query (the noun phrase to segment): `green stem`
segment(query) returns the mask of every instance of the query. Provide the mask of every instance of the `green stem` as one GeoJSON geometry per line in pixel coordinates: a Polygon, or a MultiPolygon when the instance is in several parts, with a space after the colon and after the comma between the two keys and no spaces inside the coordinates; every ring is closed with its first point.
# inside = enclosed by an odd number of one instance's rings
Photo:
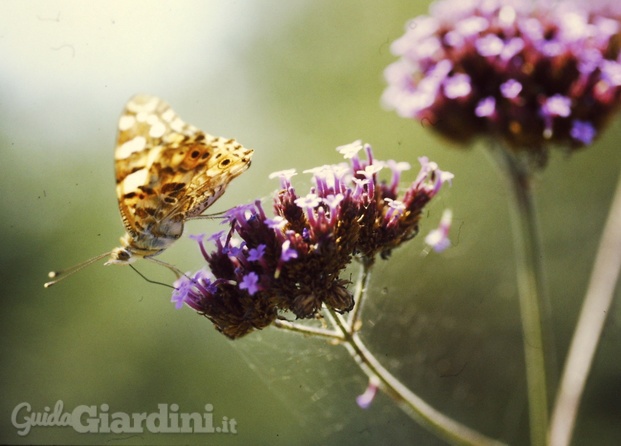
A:
{"type": "Polygon", "coordinates": [[[277,328],[302,334],[310,336],[321,337],[325,338],[332,341],[341,342],[343,341],[343,337],[340,334],[328,329],[320,328],[297,324],[283,319],[278,319],[273,322],[273,325],[277,328]]]}
{"type": "Polygon", "coordinates": [[[361,325],[361,317],[363,305],[368,287],[370,282],[371,274],[371,263],[362,261],[362,266],[359,271],[359,276],[356,283],[356,287],[354,293],[354,306],[348,317],[348,325],[353,328],[354,331],[358,331],[361,325]]]}
{"type": "Polygon", "coordinates": [[[588,287],[566,361],[553,414],[550,430],[550,446],[565,446],[570,443],[578,409],[590,369],[613,298],[621,267],[621,176],[620,178],[599,246],[588,287]]]}
{"type": "Polygon", "coordinates": [[[443,414],[432,407],[406,387],[386,369],[382,365],[367,348],[359,337],[358,331],[360,324],[361,309],[366,299],[370,277],[371,264],[363,263],[356,285],[354,293],[355,306],[347,319],[336,311],[328,309],[324,314],[334,328],[332,331],[299,325],[280,319],[275,321],[274,325],[279,328],[307,335],[321,336],[344,345],[364,373],[371,379],[377,379],[379,383],[379,388],[395,401],[401,409],[420,425],[451,444],[463,446],[503,446],[503,444],[461,424],[443,414]]]}
{"type": "Polygon", "coordinates": [[[353,331],[343,316],[329,309],[329,313],[337,328],[345,339],[344,344],[350,354],[369,378],[378,378],[380,389],[395,401],[401,409],[420,425],[451,444],[458,445],[499,446],[503,444],[461,424],[443,414],[432,407],[411,391],[381,365],[379,361],[370,352],[361,340],[358,333],[353,331]]]}
{"type": "Polygon", "coordinates": [[[527,390],[529,406],[530,434],[532,446],[542,446],[546,444],[548,420],[548,400],[546,380],[546,366],[545,355],[551,347],[552,339],[549,327],[544,327],[542,318],[548,319],[549,305],[544,292],[539,234],[534,203],[531,189],[532,173],[527,159],[518,159],[517,155],[512,154],[502,147],[493,147],[492,152],[505,175],[508,179],[512,197],[511,213],[514,239],[518,288],[525,356],[527,390]],[[546,334],[547,342],[543,341],[546,334]]]}

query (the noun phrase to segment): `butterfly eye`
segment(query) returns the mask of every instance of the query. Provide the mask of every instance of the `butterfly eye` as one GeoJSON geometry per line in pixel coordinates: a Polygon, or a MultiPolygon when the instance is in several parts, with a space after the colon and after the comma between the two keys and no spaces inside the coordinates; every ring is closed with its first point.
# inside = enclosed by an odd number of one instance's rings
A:
{"type": "Polygon", "coordinates": [[[112,254],[115,258],[115,260],[123,262],[128,261],[131,256],[130,252],[123,248],[117,250],[112,254]]]}

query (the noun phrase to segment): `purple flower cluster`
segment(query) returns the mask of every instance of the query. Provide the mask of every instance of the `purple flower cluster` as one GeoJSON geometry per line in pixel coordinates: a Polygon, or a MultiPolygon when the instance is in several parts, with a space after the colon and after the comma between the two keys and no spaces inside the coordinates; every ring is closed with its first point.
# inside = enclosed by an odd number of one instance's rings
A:
{"type": "Polygon", "coordinates": [[[353,298],[347,287],[349,282],[339,277],[340,272],[355,258],[369,266],[379,254],[384,259],[397,246],[416,235],[423,208],[453,176],[425,158],[420,158],[421,170],[414,182],[400,195],[398,189],[402,171],[411,168],[407,163],[375,160],[370,146],[356,142],[337,148],[350,162],[311,169],[313,185],[307,195],[298,195],[290,180],[296,174],[294,170],[278,172],[270,177],[280,179],[280,188],[273,201],[274,217],[268,218],[260,201],[236,207],[227,212],[225,222],[230,225],[230,230],[221,232],[209,238],[215,245],[215,251],[207,252],[203,236],[195,237],[208,266],[190,277],[184,276],[176,282],[172,300],[179,308],[186,304],[211,320],[219,331],[233,339],[270,325],[281,311],[289,311],[299,318],[314,318],[323,305],[340,312],[348,311],[354,306],[353,298]],[[391,172],[389,181],[380,181],[378,175],[383,168],[391,172]],[[361,159],[357,153],[363,150],[367,159],[361,159]]]}
{"type": "Polygon", "coordinates": [[[513,151],[526,151],[545,157],[549,142],[573,149],[588,145],[599,135],[611,115],[617,109],[621,95],[620,23],[618,14],[611,11],[612,7],[592,7],[593,2],[550,2],[526,0],[439,0],[432,5],[430,15],[417,17],[408,23],[405,34],[391,45],[391,51],[401,58],[386,69],[385,74],[388,86],[383,95],[383,103],[403,117],[426,121],[447,138],[459,142],[468,142],[475,136],[486,135],[501,139],[513,151]]]}

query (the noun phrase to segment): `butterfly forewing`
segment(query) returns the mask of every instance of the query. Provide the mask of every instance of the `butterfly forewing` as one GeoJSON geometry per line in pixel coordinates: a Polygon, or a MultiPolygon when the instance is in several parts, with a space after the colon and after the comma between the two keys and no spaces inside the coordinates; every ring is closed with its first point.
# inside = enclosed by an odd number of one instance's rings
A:
{"type": "Polygon", "coordinates": [[[200,214],[222,194],[229,182],[249,167],[252,150],[246,149],[234,140],[211,136],[182,121],[169,105],[155,97],[141,95],[133,98],[128,102],[119,121],[119,134],[115,157],[115,165],[118,201],[122,218],[134,248],[142,250],[161,250],[168,246],[182,234],[184,221],[200,214]]]}

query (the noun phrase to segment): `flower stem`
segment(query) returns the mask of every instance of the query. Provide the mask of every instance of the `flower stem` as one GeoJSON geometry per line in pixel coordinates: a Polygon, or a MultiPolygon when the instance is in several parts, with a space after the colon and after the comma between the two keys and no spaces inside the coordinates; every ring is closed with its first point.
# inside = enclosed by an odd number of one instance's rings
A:
{"type": "Polygon", "coordinates": [[[517,277],[525,359],[531,442],[531,446],[542,446],[546,444],[548,420],[548,400],[546,380],[546,353],[552,353],[552,338],[549,326],[544,326],[543,319],[548,320],[550,314],[549,303],[544,292],[539,234],[531,187],[532,169],[527,159],[519,159],[503,147],[492,147],[492,152],[504,175],[508,178],[510,191],[513,198],[511,212],[516,260],[517,277]]]}
{"type": "Polygon", "coordinates": [[[371,276],[371,265],[369,262],[363,261],[362,266],[359,271],[359,276],[357,280],[354,295],[354,306],[348,316],[348,324],[355,332],[360,328],[362,310],[367,290],[371,276]]]}
{"type": "Polygon", "coordinates": [[[334,328],[332,331],[303,326],[279,319],[274,322],[275,327],[307,335],[321,336],[344,345],[361,369],[370,379],[379,381],[379,388],[396,402],[401,409],[420,425],[451,444],[467,446],[503,446],[504,444],[488,437],[446,416],[432,407],[402,384],[398,379],[388,372],[368,349],[359,337],[358,330],[361,324],[360,318],[362,305],[366,299],[370,277],[371,263],[363,263],[356,285],[354,293],[355,306],[348,318],[328,308],[324,314],[334,328]]]}
{"type": "Polygon", "coordinates": [[[345,339],[340,334],[332,330],[321,328],[312,327],[310,326],[297,324],[283,319],[278,319],[273,322],[273,325],[277,328],[310,336],[322,337],[335,342],[341,342],[345,339]]]}
{"type": "Polygon", "coordinates": [[[344,344],[350,354],[369,378],[377,378],[379,382],[379,388],[396,402],[400,408],[420,425],[450,443],[457,445],[480,445],[499,446],[503,443],[485,436],[474,430],[455,421],[432,407],[402,384],[398,379],[388,372],[367,348],[360,338],[358,333],[353,331],[343,316],[329,309],[329,313],[337,328],[345,338],[344,344]]]}
{"type": "Polygon", "coordinates": [[[621,266],[621,175],[613,201],[601,239],[587,291],[565,365],[558,394],[554,408],[550,430],[550,446],[564,446],[570,443],[578,409],[594,356],[612,301],[621,266]]]}

